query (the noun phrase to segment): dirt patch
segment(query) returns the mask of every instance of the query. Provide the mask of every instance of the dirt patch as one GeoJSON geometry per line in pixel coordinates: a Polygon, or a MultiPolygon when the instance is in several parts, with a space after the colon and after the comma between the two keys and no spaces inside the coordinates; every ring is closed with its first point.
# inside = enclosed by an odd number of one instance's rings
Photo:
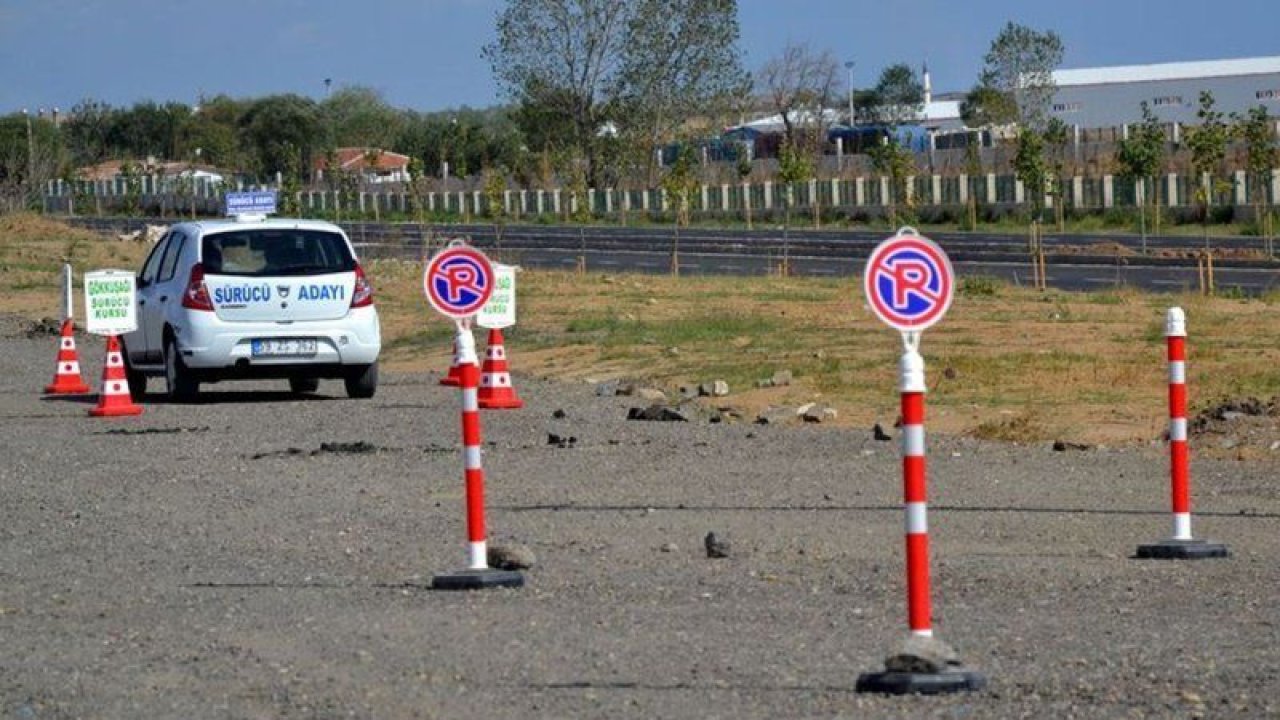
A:
{"type": "Polygon", "coordinates": [[[1219,400],[1197,413],[1188,422],[1188,433],[1193,439],[1193,446],[1197,452],[1216,457],[1230,457],[1238,459],[1250,459],[1280,454],[1280,397],[1272,397],[1268,402],[1252,397],[1219,400]]]}

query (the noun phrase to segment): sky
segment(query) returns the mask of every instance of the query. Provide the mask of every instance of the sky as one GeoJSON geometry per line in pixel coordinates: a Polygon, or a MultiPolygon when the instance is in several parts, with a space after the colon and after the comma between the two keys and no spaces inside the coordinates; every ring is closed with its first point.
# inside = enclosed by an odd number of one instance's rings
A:
{"type": "MultiPolygon", "coordinates": [[[[480,49],[494,38],[494,22],[504,0],[0,0],[0,115],[26,108],[69,108],[88,98],[124,108],[141,101],[196,103],[199,97],[226,94],[239,99],[288,92],[323,99],[328,78],[333,89],[351,86],[373,87],[393,106],[426,111],[489,106],[503,102],[480,49]]],[[[1023,0],[1016,2],[997,0],[739,0],[741,43],[746,69],[755,70],[790,42],[832,52],[842,64],[852,60],[855,87],[872,86],[883,68],[901,61],[917,67],[928,62],[934,93],[965,90],[973,85],[992,39],[1008,21],[1059,33],[1065,44],[1065,68],[1280,55],[1280,0],[1023,0]]]]}

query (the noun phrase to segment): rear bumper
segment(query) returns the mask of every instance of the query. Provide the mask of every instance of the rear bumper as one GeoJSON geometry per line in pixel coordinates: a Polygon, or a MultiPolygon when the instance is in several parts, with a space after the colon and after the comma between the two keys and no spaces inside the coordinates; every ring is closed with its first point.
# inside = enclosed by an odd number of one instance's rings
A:
{"type": "Polygon", "coordinates": [[[196,382],[209,383],[227,380],[279,379],[302,377],[312,377],[322,379],[337,379],[344,378],[362,370],[364,366],[359,366],[323,363],[284,364],[264,364],[242,363],[242,364],[219,368],[188,368],[192,377],[196,382]]]}
{"type": "Polygon", "coordinates": [[[184,327],[174,328],[185,365],[197,375],[213,379],[221,374],[227,377],[286,377],[301,374],[329,377],[342,376],[344,367],[369,365],[377,360],[381,344],[378,318],[374,306],[353,310],[342,320],[308,323],[232,323],[220,320],[210,313],[184,327]],[[266,338],[315,338],[317,352],[311,356],[255,357],[252,352],[252,340],[266,338]]]}

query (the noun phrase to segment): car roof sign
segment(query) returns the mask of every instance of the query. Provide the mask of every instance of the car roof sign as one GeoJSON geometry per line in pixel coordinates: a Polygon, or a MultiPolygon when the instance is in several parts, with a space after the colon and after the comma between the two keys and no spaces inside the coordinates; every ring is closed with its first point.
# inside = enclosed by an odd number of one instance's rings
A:
{"type": "Polygon", "coordinates": [[[277,195],[275,191],[228,192],[225,196],[225,214],[242,221],[262,220],[268,215],[277,212],[277,195]]]}

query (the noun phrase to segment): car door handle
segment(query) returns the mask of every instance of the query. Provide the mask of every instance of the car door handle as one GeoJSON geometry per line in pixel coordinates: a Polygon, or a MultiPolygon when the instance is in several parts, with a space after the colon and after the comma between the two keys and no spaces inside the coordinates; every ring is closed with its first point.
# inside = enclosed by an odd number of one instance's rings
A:
{"type": "Polygon", "coordinates": [[[163,295],[159,297],[159,302],[167,302],[168,297],[163,295]]]}

